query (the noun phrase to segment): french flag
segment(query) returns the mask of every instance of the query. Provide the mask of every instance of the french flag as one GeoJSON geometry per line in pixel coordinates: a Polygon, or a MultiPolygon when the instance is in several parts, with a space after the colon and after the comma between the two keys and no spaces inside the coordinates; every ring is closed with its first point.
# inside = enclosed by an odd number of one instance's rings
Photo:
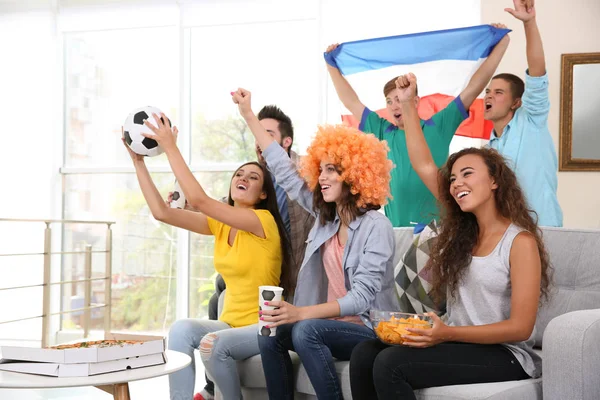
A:
{"type": "MultiPolygon", "coordinates": [[[[393,123],[385,108],[383,90],[385,83],[397,76],[412,72],[417,76],[420,100],[419,114],[422,119],[428,119],[447,105],[463,90],[471,77],[493,48],[510,30],[496,28],[490,25],[480,25],[471,27],[370,39],[343,43],[332,52],[324,54],[327,63],[339,69],[359,96],[362,103],[393,123]]],[[[480,139],[489,139],[493,127],[491,121],[485,121],[483,117],[484,106],[482,98],[477,98],[470,107],[469,116],[458,128],[456,135],[480,139]]],[[[357,127],[359,122],[342,106],[343,110],[342,120],[351,125],[357,127]]]]}

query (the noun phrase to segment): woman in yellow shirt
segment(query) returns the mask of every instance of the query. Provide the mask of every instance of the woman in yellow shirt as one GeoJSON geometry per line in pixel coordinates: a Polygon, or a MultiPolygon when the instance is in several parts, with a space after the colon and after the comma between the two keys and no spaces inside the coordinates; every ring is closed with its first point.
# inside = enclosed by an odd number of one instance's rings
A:
{"type": "MultiPolygon", "coordinates": [[[[247,163],[238,168],[232,177],[227,204],[209,197],[190,171],[176,145],[177,128],[164,125],[159,116],[153,116],[158,126],[145,122],[155,135],[151,136],[163,149],[188,203],[198,212],[167,207],[152,180],[144,162],[144,157],[134,153],[126,146],[132,159],[141,189],[154,218],[162,222],[201,234],[215,236],[214,253],[214,262],[216,269],[225,280],[227,287],[223,312],[219,321],[191,319],[178,320],[169,331],[168,348],[185,353],[193,358],[195,349],[200,348],[200,354],[206,369],[226,399],[241,399],[241,392],[236,362],[259,353],[257,337],[258,305],[258,285],[280,285],[288,292],[293,291],[295,274],[290,269],[289,241],[278,209],[274,187],[268,171],[256,162],[247,163]]],[[[195,381],[195,363],[169,376],[171,399],[192,399],[195,381]]],[[[168,120],[163,114],[162,120],[168,120]]]]}

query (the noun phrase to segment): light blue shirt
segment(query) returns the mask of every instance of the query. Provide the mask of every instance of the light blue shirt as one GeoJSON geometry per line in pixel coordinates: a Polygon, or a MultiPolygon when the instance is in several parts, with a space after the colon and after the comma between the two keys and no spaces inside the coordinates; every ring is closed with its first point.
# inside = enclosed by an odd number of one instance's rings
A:
{"type": "Polygon", "coordinates": [[[548,126],[548,116],[550,108],[547,74],[539,77],[532,77],[526,71],[525,91],[522,97],[522,105],[516,111],[513,117],[504,129],[502,135],[498,137],[492,132],[488,146],[496,150],[506,158],[517,177],[519,183],[525,194],[529,207],[537,213],[539,226],[548,226],[561,227],[563,223],[563,214],[557,198],[557,177],[558,165],[556,152],[548,126]]]}

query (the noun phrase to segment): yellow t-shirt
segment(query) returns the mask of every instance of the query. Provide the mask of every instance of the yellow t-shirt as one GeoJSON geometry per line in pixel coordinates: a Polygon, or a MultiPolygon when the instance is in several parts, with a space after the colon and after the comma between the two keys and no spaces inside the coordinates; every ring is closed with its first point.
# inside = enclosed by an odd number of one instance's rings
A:
{"type": "Polygon", "coordinates": [[[226,284],[226,288],[223,311],[219,319],[233,327],[247,326],[258,322],[258,287],[262,285],[269,285],[278,286],[280,281],[282,258],[280,238],[277,226],[274,218],[268,210],[253,210],[261,221],[265,235],[264,239],[248,232],[238,230],[232,246],[227,242],[231,227],[208,217],[208,226],[215,237],[214,252],[214,263],[216,271],[221,274],[226,284]]]}

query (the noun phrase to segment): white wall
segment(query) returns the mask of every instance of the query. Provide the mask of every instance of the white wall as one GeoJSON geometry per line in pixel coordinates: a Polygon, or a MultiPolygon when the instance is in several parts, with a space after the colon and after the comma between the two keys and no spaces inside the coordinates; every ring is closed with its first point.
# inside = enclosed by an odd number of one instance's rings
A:
{"type": "MultiPolygon", "coordinates": [[[[560,97],[561,54],[568,53],[600,52],[600,0],[544,0],[536,2],[537,19],[543,40],[550,83],[550,99],[552,106],[549,118],[550,130],[558,152],[560,97]]],[[[559,172],[558,198],[564,212],[564,226],[569,227],[596,228],[600,227],[600,172],[559,172]]],[[[481,0],[482,23],[497,22],[506,23],[513,31],[510,45],[498,71],[513,73],[523,77],[526,67],[525,44],[522,24],[503,10],[507,7],[513,7],[510,0],[481,0]]]]}

